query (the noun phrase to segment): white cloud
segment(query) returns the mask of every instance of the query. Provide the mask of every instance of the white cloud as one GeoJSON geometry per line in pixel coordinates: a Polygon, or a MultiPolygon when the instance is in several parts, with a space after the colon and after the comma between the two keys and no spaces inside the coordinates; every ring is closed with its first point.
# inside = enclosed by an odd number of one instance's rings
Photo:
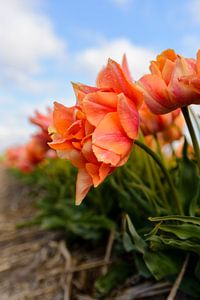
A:
{"type": "Polygon", "coordinates": [[[42,59],[48,59],[57,60],[60,58],[65,56],[65,46],[63,41],[56,36],[52,25],[49,19],[40,12],[37,7],[37,0],[5,0],[7,1],[0,0],[0,69],[1,67],[0,76],[0,81],[3,82],[9,80],[25,88],[27,82],[31,83],[32,76],[39,74],[42,70],[42,59]]]}
{"type": "Polygon", "coordinates": [[[119,62],[121,62],[122,57],[124,53],[126,53],[131,73],[135,80],[137,79],[143,75],[143,74],[148,72],[148,68],[150,60],[154,59],[156,54],[151,50],[144,47],[138,46],[131,43],[128,39],[122,38],[112,40],[103,42],[98,46],[86,49],[76,55],[74,62],[76,68],[83,72],[84,71],[86,76],[95,79],[97,74],[100,70],[106,63],[109,57],[119,62]]]}

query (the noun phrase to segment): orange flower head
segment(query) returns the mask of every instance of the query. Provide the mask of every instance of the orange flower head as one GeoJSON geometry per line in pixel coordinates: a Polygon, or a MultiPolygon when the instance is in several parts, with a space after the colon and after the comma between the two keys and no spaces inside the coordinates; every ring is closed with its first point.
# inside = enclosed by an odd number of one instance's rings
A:
{"type": "Polygon", "coordinates": [[[85,116],[85,115],[80,106],[65,107],[64,105],[55,102],[54,106],[53,119],[53,123],[54,129],[51,133],[52,141],[49,145],[52,149],[56,150],[59,157],[70,160],[73,165],[78,168],[78,172],[76,186],[76,204],[80,204],[88,192],[92,185],[97,186],[104,180],[106,176],[110,174],[114,169],[113,167],[107,164],[98,161],[92,150],[92,134],[94,131],[94,126],[89,123],[85,116]]]}
{"type": "Polygon", "coordinates": [[[193,89],[187,80],[196,74],[196,70],[198,69],[198,58],[197,62],[193,59],[188,59],[176,54],[173,50],[169,49],[164,51],[159,55],[157,57],[156,61],[152,61],[150,67],[151,74],[145,75],[138,81],[138,85],[141,89],[144,95],[144,99],[147,105],[153,113],[158,114],[165,114],[170,112],[176,109],[187,105],[194,104],[200,104],[199,92],[193,89]]]}
{"type": "Polygon", "coordinates": [[[75,106],[67,107],[55,102],[53,114],[53,125],[50,131],[53,142],[49,143],[51,148],[57,151],[58,156],[70,160],[74,166],[78,168],[77,182],[76,187],[76,203],[80,204],[92,185],[97,186],[117,167],[123,165],[127,161],[131,151],[134,140],[138,137],[139,119],[138,108],[142,105],[143,97],[136,84],[131,81],[126,58],[124,58],[121,66],[113,60],[109,60],[107,65],[99,74],[97,78],[97,87],[92,87],[82,84],[72,83],[77,100],[75,106]]]}

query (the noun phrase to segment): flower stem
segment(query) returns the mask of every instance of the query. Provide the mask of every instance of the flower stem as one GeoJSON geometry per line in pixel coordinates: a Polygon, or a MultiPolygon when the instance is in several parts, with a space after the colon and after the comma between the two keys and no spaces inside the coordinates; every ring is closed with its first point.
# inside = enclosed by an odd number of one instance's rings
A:
{"type": "Polygon", "coordinates": [[[191,121],[188,108],[187,106],[183,107],[182,108],[182,112],[184,117],[190,134],[192,141],[196,158],[198,167],[199,169],[199,175],[200,173],[200,151],[197,138],[191,121]]]}
{"type": "Polygon", "coordinates": [[[175,201],[178,213],[183,214],[183,210],[180,204],[179,200],[177,196],[176,190],[169,174],[168,171],[157,154],[149,148],[149,147],[137,140],[136,139],[134,143],[142,149],[151,156],[154,160],[159,166],[165,176],[166,179],[171,189],[172,195],[173,193],[174,201],[175,201]]]}

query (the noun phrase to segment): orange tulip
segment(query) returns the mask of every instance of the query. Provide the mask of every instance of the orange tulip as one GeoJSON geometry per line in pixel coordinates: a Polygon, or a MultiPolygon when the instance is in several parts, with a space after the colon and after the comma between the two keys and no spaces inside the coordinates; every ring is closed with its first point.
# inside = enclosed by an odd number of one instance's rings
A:
{"type": "Polygon", "coordinates": [[[144,136],[150,135],[154,135],[160,132],[162,132],[168,129],[174,122],[174,121],[179,114],[180,114],[180,110],[178,109],[174,111],[164,115],[157,115],[152,113],[149,109],[145,103],[144,102],[139,112],[140,118],[140,126],[144,136]]]}
{"type": "Polygon", "coordinates": [[[104,180],[106,176],[112,172],[114,168],[107,164],[99,162],[95,156],[92,149],[92,134],[94,130],[94,126],[89,123],[80,107],[81,106],[66,107],[63,105],[55,102],[54,106],[53,119],[53,124],[54,128],[51,131],[52,142],[48,144],[52,149],[56,150],[59,157],[70,160],[73,165],[79,169],[78,172],[76,186],[76,204],[80,204],[88,192],[92,185],[97,186],[104,180]]]}
{"type": "Polygon", "coordinates": [[[164,51],[159,55],[157,57],[156,61],[152,61],[150,67],[151,74],[145,75],[139,80],[138,84],[143,92],[145,101],[147,105],[153,113],[158,114],[165,114],[178,108],[192,104],[200,104],[200,98],[199,91],[196,90],[191,86],[189,78],[196,76],[199,62],[192,59],[188,59],[178,55],[173,51],[173,50],[169,49],[164,51]]]}
{"type": "Polygon", "coordinates": [[[81,84],[73,83],[74,91],[76,95],[77,101],[75,106],[68,108],[56,102],[53,114],[53,127],[51,131],[53,142],[49,143],[50,147],[56,150],[58,155],[62,158],[70,160],[74,166],[79,169],[77,178],[76,195],[76,203],[80,204],[92,185],[97,186],[117,167],[122,165],[127,161],[131,151],[134,140],[138,134],[139,120],[138,109],[141,105],[144,97],[135,84],[131,80],[125,56],[121,66],[114,61],[109,60],[107,65],[99,74],[97,78],[97,87],[92,87],[81,84]]]}
{"type": "Polygon", "coordinates": [[[158,133],[158,138],[161,144],[162,145],[169,144],[173,142],[174,141],[181,139],[183,136],[183,131],[185,123],[184,120],[183,116],[180,113],[174,120],[174,122],[167,128],[163,131],[158,133]]]}
{"type": "Polygon", "coordinates": [[[12,147],[6,150],[4,163],[6,167],[11,168],[15,168],[19,169],[23,172],[30,172],[32,169],[28,161],[27,160],[27,156],[26,147],[22,145],[23,146],[20,146],[12,147]]]}
{"type": "Polygon", "coordinates": [[[139,120],[138,109],[141,105],[143,98],[142,94],[131,80],[126,59],[125,55],[121,66],[113,60],[109,59],[107,66],[100,72],[97,78],[97,87],[91,87],[80,84],[73,84],[78,103],[82,108],[85,113],[87,120],[95,127],[92,139],[93,150],[96,156],[98,161],[110,164],[115,167],[124,164],[127,160],[131,150],[134,138],[135,140],[138,134],[139,120]]]}

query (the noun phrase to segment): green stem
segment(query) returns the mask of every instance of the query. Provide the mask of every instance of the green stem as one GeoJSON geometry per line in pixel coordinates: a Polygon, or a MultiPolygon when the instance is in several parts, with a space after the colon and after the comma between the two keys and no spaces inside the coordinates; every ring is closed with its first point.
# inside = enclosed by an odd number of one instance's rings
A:
{"type": "Polygon", "coordinates": [[[137,140],[136,139],[134,143],[145,151],[145,152],[149,154],[159,166],[165,176],[166,179],[171,189],[172,195],[173,193],[174,201],[175,201],[178,213],[183,214],[184,214],[178,198],[177,195],[176,190],[169,174],[167,169],[166,169],[158,155],[147,146],[139,141],[137,140]]]}
{"type": "Polygon", "coordinates": [[[184,117],[190,134],[192,141],[196,158],[198,167],[199,169],[199,175],[200,173],[200,151],[197,138],[191,121],[188,108],[187,106],[183,107],[182,108],[182,112],[184,117]]]}
{"type": "Polygon", "coordinates": [[[198,118],[191,107],[190,106],[189,111],[190,111],[195,123],[199,133],[200,135],[200,125],[198,121],[198,118]]]}

